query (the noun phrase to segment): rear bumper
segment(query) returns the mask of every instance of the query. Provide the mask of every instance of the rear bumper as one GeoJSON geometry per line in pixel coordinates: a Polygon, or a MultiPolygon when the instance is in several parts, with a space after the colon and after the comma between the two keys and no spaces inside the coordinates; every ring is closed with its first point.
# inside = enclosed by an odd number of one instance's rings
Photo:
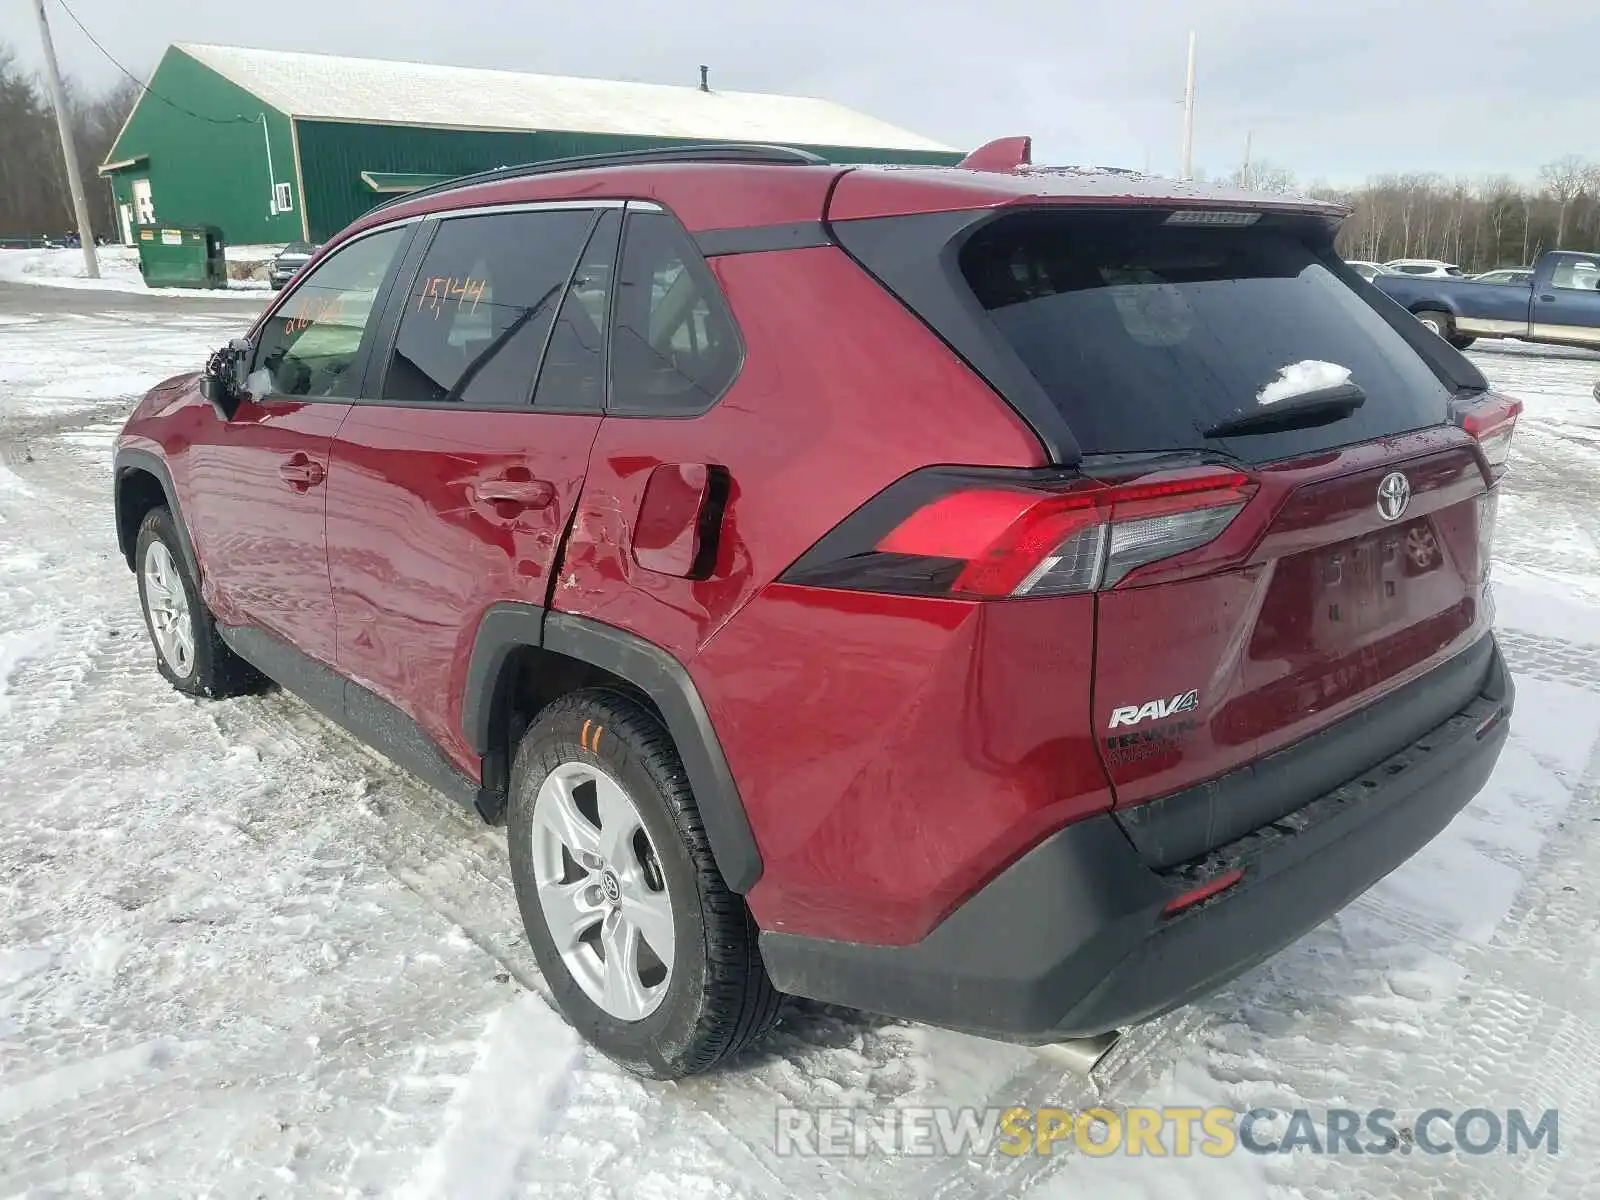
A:
{"type": "Polygon", "coordinates": [[[1487,781],[1508,735],[1515,690],[1496,646],[1480,690],[1460,711],[1377,765],[1297,810],[1175,869],[1152,869],[1110,813],[1077,822],[1049,837],[975,894],[916,945],[873,946],[770,932],[761,934],[762,954],[776,987],[791,994],[1016,1041],[1035,1042],[1096,1034],[1150,1019],[1222,986],[1323,921],[1410,857],[1444,828],[1487,781]],[[1162,912],[1169,900],[1238,867],[1245,877],[1220,895],[1168,918],[1162,912]]]}

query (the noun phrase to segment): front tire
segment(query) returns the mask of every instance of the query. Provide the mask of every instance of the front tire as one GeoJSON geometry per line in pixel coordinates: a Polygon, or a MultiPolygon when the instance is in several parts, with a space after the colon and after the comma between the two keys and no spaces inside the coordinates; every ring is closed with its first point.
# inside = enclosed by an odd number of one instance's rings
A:
{"type": "Polygon", "coordinates": [[[512,877],[526,931],[557,1008],[574,1028],[604,1054],[636,1073],[655,1079],[675,1079],[712,1068],[765,1035],[776,1019],[779,1001],[759,955],[756,928],[741,897],[729,890],[717,868],[678,752],[660,721],[641,704],[617,691],[583,690],[556,700],[539,715],[519,744],[512,770],[507,825],[512,877]]]}
{"type": "Polygon", "coordinates": [[[170,510],[156,506],[145,515],[136,540],[135,562],[141,606],[161,674],[178,690],[190,695],[218,698],[244,694],[260,684],[260,676],[221,640],[212,616],[200,596],[198,586],[188,567],[170,510]]]}

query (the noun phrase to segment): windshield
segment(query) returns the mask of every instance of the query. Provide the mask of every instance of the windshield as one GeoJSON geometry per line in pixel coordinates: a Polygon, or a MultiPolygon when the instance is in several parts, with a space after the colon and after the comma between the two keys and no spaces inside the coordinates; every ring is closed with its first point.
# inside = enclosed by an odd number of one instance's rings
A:
{"type": "Polygon", "coordinates": [[[1432,369],[1374,309],[1336,275],[1325,258],[1288,233],[1267,230],[1164,226],[1147,215],[1031,213],[999,219],[977,233],[961,250],[960,265],[966,280],[998,329],[1065,417],[1084,453],[1159,451],[1212,447],[1258,462],[1376,438],[1444,421],[1449,391],[1432,369]],[[1335,382],[1355,383],[1367,401],[1347,417],[1319,427],[1207,441],[1203,432],[1224,420],[1335,382]]]}

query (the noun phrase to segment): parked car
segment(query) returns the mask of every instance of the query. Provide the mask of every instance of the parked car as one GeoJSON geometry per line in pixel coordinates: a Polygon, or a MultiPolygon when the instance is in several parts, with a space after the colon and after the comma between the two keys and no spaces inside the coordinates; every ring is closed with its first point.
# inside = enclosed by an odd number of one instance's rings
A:
{"type": "Polygon", "coordinates": [[[1525,268],[1500,268],[1470,276],[1475,282],[1530,285],[1535,270],[1529,266],[1525,268]]]}
{"type": "Polygon", "coordinates": [[[1464,278],[1465,274],[1459,266],[1439,260],[1417,259],[1399,259],[1383,264],[1391,273],[1421,277],[1453,277],[1464,278]]]}
{"type": "Polygon", "coordinates": [[[278,290],[284,287],[311,259],[320,247],[306,242],[295,242],[287,245],[272,259],[269,269],[269,282],[272,289],[278,290]]]}
{"type": "Polygon", "coordinates": [[[1389,269],[1381,264],[1358,260],[1353,260],[1346,263],[1365,279],[1369,281],[1378,275],[1388,273],[1389,269]]]}
{"type": "Polygon", "coordinates": [[[1025,1043],[1099,1034],[1152,1018],[1215,988],[1316,925],[1424,846],[1483,785],[1504,745],[1514,692],[1492,630],[1487,590],[1496,491],[1521,406],[1404,313],[1349,288],[1332,246],[1344,208],[1134,176],[1029,169],[1008,140],[974,152],[965,169],[848,167],[777,147],[686,147],[506,169],[412,193],[359,219],[206,369],[156,386],[115,442],[115,521],[163,676],[182,693],[220,698],[274,679],[506,833],[520,914],[554,1002],[584,1037],[635,1072],[671,1078],[711,1067],[765,1033],[784,992],[1025,1043]]]}
{"type": "Polygon", "coordinates": [[[1547,344],[1600,347],[1600,255],[1551,250],[1540,256],[1527,283],[1500,283],[1484,280],[1420,279],[1386,276],[1373,280],[1376,286],[1414,314],[1424,325],[1459,349],[1468,347],[1477,338],[1511,338],[1547,344]]]}

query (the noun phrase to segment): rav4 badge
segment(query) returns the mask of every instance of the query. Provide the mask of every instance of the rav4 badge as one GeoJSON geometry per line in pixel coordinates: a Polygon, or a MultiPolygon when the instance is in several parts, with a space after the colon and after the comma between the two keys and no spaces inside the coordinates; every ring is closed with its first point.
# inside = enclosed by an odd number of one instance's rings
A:
{"type": "Polygon", "coordinates": [[[1120,726],[1133,726],[1148,720],[1158,720],[1196,709],[1199,703],[1198,694],[1195,689],[1166,699],[1151,700],[1141,705],[1122,706],[1113,709],[1108,727],[1114,729],[1120,726]]]}

